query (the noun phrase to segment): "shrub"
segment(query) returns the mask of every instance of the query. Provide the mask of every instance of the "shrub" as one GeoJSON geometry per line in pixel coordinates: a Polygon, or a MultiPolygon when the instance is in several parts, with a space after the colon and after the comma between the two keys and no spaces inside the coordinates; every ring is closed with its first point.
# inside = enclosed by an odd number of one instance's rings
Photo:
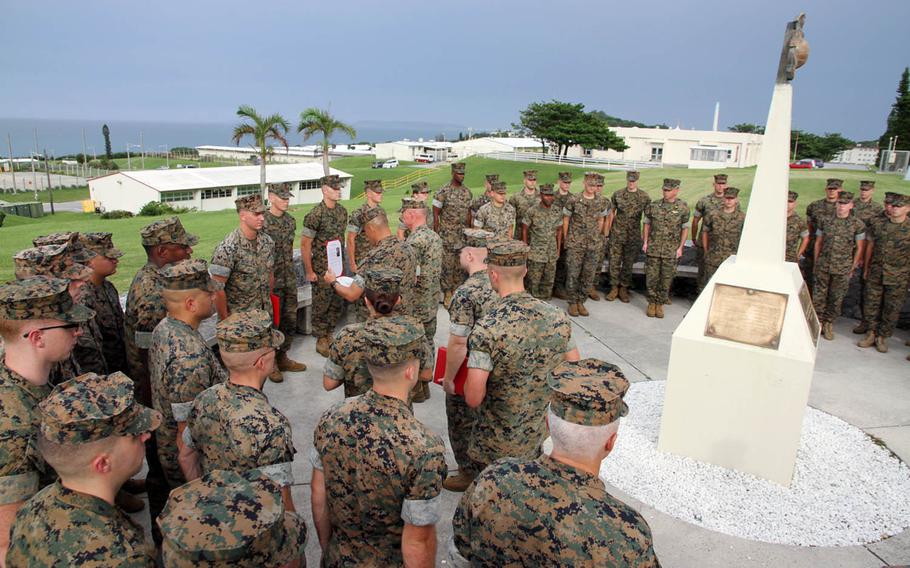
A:
{"type": "Polygon", "coordinates": [[[184,213],[192,211],[194,208],[179,207],[175,207],[167,203],[163,203],[155,201],[151,201],[142,206],[138,214],[140,216],[152,216],[171,215],[184,213]]]}
{"type": "Polygon", "coordinates": [[[134,216],[131,212],[123,210],[112,210],[114,211],[104,212],[99,216],[103,219],[112,219],[129,218],[134,216]]]}

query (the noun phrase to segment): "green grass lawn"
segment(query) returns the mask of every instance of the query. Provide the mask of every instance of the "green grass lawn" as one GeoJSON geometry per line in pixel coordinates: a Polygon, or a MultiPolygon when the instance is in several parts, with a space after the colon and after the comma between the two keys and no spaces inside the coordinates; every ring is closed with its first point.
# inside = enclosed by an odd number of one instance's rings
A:
{"type": "MultiPolygon", "coordinates": [[[[144,169],[156,169],[169,163],[171,169],[174,169],[177,164],[181,165],[194,164],[201,168],[212,167],[233,166],[238,165],[236,161],[215,161],[211,162],[185,159],[170,158],[169,161],[165,158],[153,156],[146,156],[144,160],[144,169]]],[[[133,170],[137,170],[142,169],[142,159],[138,156],[132,156],[129,161],[131,162],[133,170]]],[[[128,162],[127,158],[119,158],[113,160],[121,170],[128,170],[128,162]]],[[[251,165],[241,161],[240,165],[251,165]]]]}
{"type": "MultiPolygon", "coordinates": [[[[139,230],[157,218],[141,217],[105,221],[93,214],[59,213],[53,216],[33,219],[8,215],[0,232],[0,275],[0,281],[13,278],[12,254],[30,246],[34,237],[56,231],[112,231],[115,244],[125,252],[118,271],[110,280],[124,293],[135,272],[145,261],[139,238],[139,230]]],[[[879,201],[886,190],[910,194],[910,184],[896,176],[826,168],[822,170],[791,170],[790,188],[800,193],[800,212],[813,200],[823,197],[825,178],[836,177],[845,179],[845,188],[857,192],[859,180],[872,179],[877,183],[875,199],[879,201]]],[[[508,185],[510,194],[521,189],[524,169],[538,169],[538,183],[555,182],[559,171],[573,171],[573,191],[581,191],[584,169],[553,164],[536,164],[479,158],[467,158],[466,184],[477,195],[482,190],[484,173],[497,173],[508,185]]],[[[215,247],[237,224],[237,214],[232,210],[215,212],[197,212],[180,215],[186,228],[201,238],[193,256],[209,260],[215,247]]],[[[655,169],[642,171],[640,186],[654,199],[659,197],[663,178],[668,177],[681,179],[681,197],[693,207],[698,198],[710,192],[714,170],[655,169]]],[[[400,177],[414,170],[410,165],[388,170],[370,169],[371,158],[354,157],[332,160],[332,167],[351,173],[354,177],[354,195],[361,193],[364,179],[383,179],[400,177]]],[[[746,208],[755,168],[726,170],[731,185],[741,188],[742,204],[746,208]]],[[[392,224],[396,226],[401,198],[411,192],[409,186],[385,192],[383,204],[392,224]]],[[[605,172],[605,193],[609,195],[624,186],[625,172],[605,172]]],[[[449,167],[444,167],[428,173],[427,182],[435,189],[450,180],[449,167]]],[[[312,205],[292,207],[299,230],[303,217],[312,205]]],[[[364,203],[362,198],[342,202],[349,212],[364,203]]]]}
{"type": "MultiPolygon", "coordinates": [[[[73,188],[57,189],[53,189],[53,199],[55,203],[59,203],[69,201],[81,201],[89,198],[89,191],[87,186],[73,188]]],[[[34,192],[30,191],[24,192],[21,191],[14,194],[10,193],[0,193],[0,201],[6,201],[11,203],[34,202],[34,192]]],[[[49,195],[47,191],[38,191],[38,201],[44,203],[49,201],[49,195]]]]}

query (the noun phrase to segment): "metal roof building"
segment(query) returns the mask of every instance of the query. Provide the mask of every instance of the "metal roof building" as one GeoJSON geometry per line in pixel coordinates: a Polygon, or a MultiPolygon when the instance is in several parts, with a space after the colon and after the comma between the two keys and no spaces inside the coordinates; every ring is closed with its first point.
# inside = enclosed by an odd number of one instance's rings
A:
{"type": "MultiPolygon", "coordinates": [[[[118,172],[89,180],[90,197],[106,211],[125,210],[135,214],[149,201],[168,203],[181,207],[191,207],[202,212],[235,208],[234,200],[242,196],[259,193],[260,166],[238,166],[165,170],[146,170],[118,172]]],[[[290,183],[294,195],[290,204],[318,203],[322,198],[319,180],[324,174],[321,163],[305,163],[301,164],[269,164],[266,169],[266,183],[290,183]]],[[[339,176],[343,180],[342,199],[349,199],[352,175],[330,167],[330,172],[339,176]]]]}

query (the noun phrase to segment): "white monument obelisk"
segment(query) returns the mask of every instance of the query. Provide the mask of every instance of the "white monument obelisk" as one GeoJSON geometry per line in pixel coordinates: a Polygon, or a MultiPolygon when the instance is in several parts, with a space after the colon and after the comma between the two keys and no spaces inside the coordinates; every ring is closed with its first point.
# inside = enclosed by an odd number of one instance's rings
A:
{"type": "Polygon", "coordinates": [[[673,334],[665,400],[657,449],[749,473],[788,486],[792,477],[815,362],[819,325],[797,264],[785,262],[786,225],[792,98],[792,79],[809,54],[802,31],[804,15],[788,25],[738,254],[724,261],[673,334]]]}

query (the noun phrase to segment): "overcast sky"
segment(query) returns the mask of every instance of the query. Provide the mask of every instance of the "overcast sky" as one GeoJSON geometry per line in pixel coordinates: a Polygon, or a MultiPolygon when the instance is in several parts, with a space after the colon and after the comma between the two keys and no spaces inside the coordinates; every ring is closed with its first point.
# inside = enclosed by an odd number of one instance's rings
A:
{"type": "Polygon", "coordinates": [[[477,129],[507,127],[529,102],[553,99],[576,102],[626,119],[710,129],[715,100],[721,102],[721,127],[741,122],[765,122],[785,24],[803,9],[812,56],[795,80],[794,127],[816,132],[838,131],[854,139],[877,138],[882,132],[902,69],[910,63],[910,0],[806,0],[614,1],[460,0],[452,2],[311,0],[256,2],[190,0],[4,2],[3,15],[0,117],[213,122],[233,122],[237,105],[250,104],[262,112],[281,112],[293,122],[305,106],[331,106],[332,113],[349,122],[369,120],[449,123],[477,129]]]}

